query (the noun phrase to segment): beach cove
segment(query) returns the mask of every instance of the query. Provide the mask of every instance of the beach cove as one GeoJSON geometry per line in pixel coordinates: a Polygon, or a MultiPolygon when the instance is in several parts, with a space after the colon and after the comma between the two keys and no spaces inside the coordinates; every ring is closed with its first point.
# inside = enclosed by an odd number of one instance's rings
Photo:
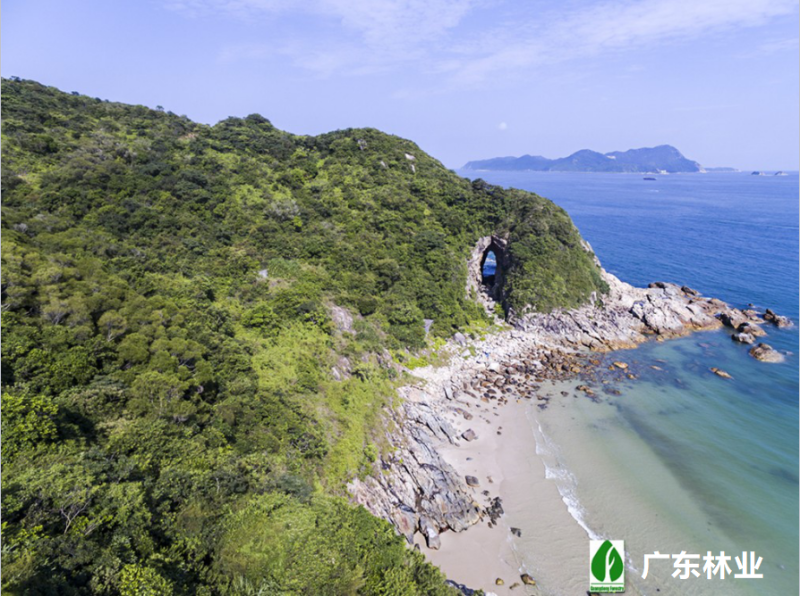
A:
{"type": "MultiPolygon", "coordinates": [[[[700,297],[690,288],[654,283],[647,289],[636,289],[604,272],[611,289],[602,307],[587,306],[575,311],[528,317],[515,328],[466,345],[452,345],[455,355],[449,366],[414,370],[423,382],[400,391],[404,399],[393,440],[398,453],[384,462],[381,480],[357,482],[349,487],[357,502],[391,521],[456,583],[468,589],[497,593],[562,594],[584,593],[588,586],[588,538],[619,538],[611,532],[626,525],[604,522],[626,518],[656,540],[652,551],[670,552],[699,547],[731,551],[729,536],[709,525],[702,505],[683,490],[678,479],[644,448],[622,433],[591,437],[587,433],[603,426],[603,407],[621,400],[626,386],[649,382],[648,375],[666,373],[672,366],[614,361],[635,359],[636,351],[612,352],[609,358],[590,352],[632,348],[650,339],[676,338],[701,329],[725,337],[730,345],[730,331],[719,331],[723,320],[735,327],[739,319],[764,324],[756,312],[736,310],[718,300],[700,297]],[[618,448],[640,455],[634,469],[649,471],[650,481],[643,482],[678,514],[662,521],[652,516],[646,490],[627,496],[624,485],[610,486],[602,480],[612,480],[602,448],[618,448]],[[588,518],[577,479],[592,485],[603,507],[591,507],[588,518]],[[573,457],[583,451],[600,455],[594,461],[573,457]],[[503,515],[496,515],[499,496],[503,515]],[[524,585],[524,574],[536,584],[524,585]],[[603,509],[607,519],[596,516],[603,509]]],[[[630,536],[627,549],[628,589],[630,593],[687,593],[668,573],[651,574],[647,584],[636,578],[641,572],[642,549],[653,544],[630,536]]],[[[703,594],[748,592],[746,585],[696,580],[691,593],[703,594]]],[[[725,382],[724,376],[708,371],[713,382],[725,382]]],[[[653,341],[646,345],[663,346],[671,342],[653,341]]],[[[786,578],[794,577],[790,562],[786,578]]]]}

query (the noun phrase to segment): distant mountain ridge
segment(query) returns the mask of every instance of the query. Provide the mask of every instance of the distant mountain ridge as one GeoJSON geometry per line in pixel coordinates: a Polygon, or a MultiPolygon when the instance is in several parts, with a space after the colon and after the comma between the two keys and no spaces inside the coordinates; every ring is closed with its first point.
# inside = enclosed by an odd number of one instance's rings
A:
{"type": "Polygon", "coordinates": [[[471,161],[464,165],[464,169],[475,170],[519,170],[552,171],[607,172],[649,173],[665,172],[670,173],[701,172],[705,171],[698,162],[688,159],[677,149],[669,145],[662,145],[651,148],[632,149],[625,151],[616,151],[603,154],[592,150],[584,149],[562,158],[550,159],[541,156],[501,157],[484,160],[471,161]]]}

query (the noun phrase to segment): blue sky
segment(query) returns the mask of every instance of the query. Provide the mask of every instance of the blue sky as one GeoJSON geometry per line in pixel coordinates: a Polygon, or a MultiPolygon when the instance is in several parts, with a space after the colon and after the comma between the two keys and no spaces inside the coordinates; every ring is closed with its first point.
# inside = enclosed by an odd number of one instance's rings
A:
{"type": "Polygon", "coordinates": [[[281,128],[298,134],[314,134],[338,128],[372,126],[413,140],[449,167],[456,169],[471,159],[528,154],[560,157],[583,148],[607,151],[669,143],[705,165],[758,169],[799,169],[798,0],[530,0],[523,2],[492,0],[145,0],[130,1],[54,0],[5,0],[2,13],[2,75],[33,79],[59,88],[123,102],[157,105],[204,123],[259,112],[281,128]]]}

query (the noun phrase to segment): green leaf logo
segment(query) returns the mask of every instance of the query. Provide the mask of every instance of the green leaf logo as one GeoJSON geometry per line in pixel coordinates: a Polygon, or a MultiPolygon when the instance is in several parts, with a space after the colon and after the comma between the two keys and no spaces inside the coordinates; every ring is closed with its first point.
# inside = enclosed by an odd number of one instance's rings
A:
{"type": "Polygon", "coordinates": [[[591,572],[596,579],[601,582],[605,582],[607,574],[610,581],[614,582],[622,575],[624,568],[623,560],[620,554],[610,541],[606,540],[597,551],[591,562],[591,572]]]}

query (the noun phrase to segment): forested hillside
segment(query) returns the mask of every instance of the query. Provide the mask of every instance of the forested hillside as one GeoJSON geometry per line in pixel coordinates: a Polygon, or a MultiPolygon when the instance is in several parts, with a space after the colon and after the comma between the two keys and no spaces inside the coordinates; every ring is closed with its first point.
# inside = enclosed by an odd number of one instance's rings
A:
{"type": "Polygon", "coordinates": [[[205,126],[171,113],[60,92],[31,81],[2,80],[2,444],[3,594],[443,594],[449,591],[438,571],[405,545],[388,524],[347,503],[343,485],[356,474],[369,474],[382,448],[376,430],[409,358],[435,340],[486,321],[486,314],[465,292],[468,253],[478,238],[493,233],[508,239],[509,256],[503,305],[507,312],[575,306],[604,287],[566,212],[539,196],[461,179],[410,142],[372,129],[344,130],[309,138],[281,132],[258,114],[205,126]],[[423,319],[434,320],[426,337],[423,319]]]}

